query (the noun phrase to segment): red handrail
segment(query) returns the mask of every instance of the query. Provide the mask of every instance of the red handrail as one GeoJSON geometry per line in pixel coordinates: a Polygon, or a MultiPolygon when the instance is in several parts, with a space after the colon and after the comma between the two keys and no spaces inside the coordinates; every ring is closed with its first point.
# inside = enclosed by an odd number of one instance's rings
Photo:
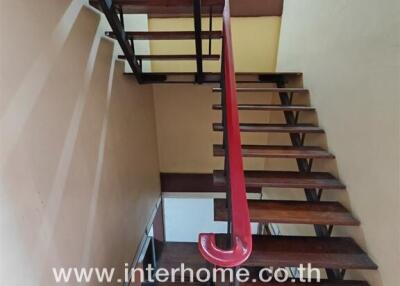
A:
{"type": "Polygon", "coordinates": [[[229,0],[226,0],[223,15],[223,59],[224,63],[223,67],[224,79],[226,117],[224,126],[226,129],[226,149],[229,166],[228,174],[230,190],[230,201],[231,211],[232,233],[231,249],[227,250],[222,250],[216,246],[215,238],[215,234],[211,233],[203,233],[199,235],[199,249],[203,257],[212,264],[223,267],[232,267],[240,265],[247,260],[251,253],[252,249],[252,239],[244,176],[242,158],[238,111],[237,102],[236,81],[234,67],[230,17],[230,11],[229,0]]]}

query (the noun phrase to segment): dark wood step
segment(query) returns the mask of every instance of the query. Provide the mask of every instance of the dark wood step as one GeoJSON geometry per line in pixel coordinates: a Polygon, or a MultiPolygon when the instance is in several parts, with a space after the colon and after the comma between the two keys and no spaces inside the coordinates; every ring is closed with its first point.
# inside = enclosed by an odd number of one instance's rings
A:
{"type": "MultiPolygon", "coordinates": [[[[197,282],[199,281],[188,282],[190,281],[190,277],[185,277],[185,282],[181,282],[180,280],[175,278],[175,282],[170,281],[162,282],[143,282],[139,285],[142,286],[187,286],[210,286],[210,283],[206,282],[197,282]]],[[[220,285],[216,284],[216,286],[222,286],[224,285],[220,285]]],[[[178,275],[180,274],[178,273],[177,273],[178,275]]],[[[172,277],[168,278],[171,279],[171,278],[172,277]]],[[[130,284],[130,285],[134,286],[131,284],[130,284]]],[[[195,279],[195,274],[194,277],[195,279]]]]}
{"type": "MultiPolygon", "coordinates": [[[[149,14],[150,17],[168,17],[172,18],[181,17],[193,17],[193,0],[112,0],[113,4],[117,7],[122,6],[124,14],[149,14]]],[[[213,5],[213,12],[215,16],[222,13],[224,5],[224,0],[202,0],[201,3],[202,4],[201,11],[203,16],[207,16],[209,12],[209,7],[213,5]]],[[[89,4],[99,9],[99,0],[89,0],[89,4]]]]}
{"type": "MultiPolygon", "coordinates": [[[[290,105],[286,106],[282,105],[274,105],[254,104],[239,104],[238,107],[239,110],[261,111],[311,111],[315,111],[315,108],[313,107],[297,105],[290,105]]],[[[222,105],[220,104],[214,104],[212,108],[215,110],[222,110],[222,105]]]]}
{"type": "MultiPolygon", "coordinates": [[[[337,202],[318,202],[296,201],[254,200],[248,200],[248,204],[251,222],[270,223],[306,224],[335,225],[357,226],[361,223],[353,217],[350,212],[339,203],[337,202]]],[[[214,199],[214,220],[219,221],[228,221],[228,211],[225,199],[214,199]]]]}
{"type": "MultiPolygon", "coordinates": [[[[149,32],[141,31],[143,32],[137,31],[127,31],[126,33],[127,37],[132,38],[135,40],[190,40],[195,39],[195,33],[192,31],[147,31],[149,32]]],[[[222,39],[222,31],[211,31],[213,32],[206,31],[202,31],[202,39],[222,39]]],[[[115,34],[111,31],[107,31],[105,34],[110,37],[115,38],[115,34]]]]}
{"type": "MultiPolygon", "coordinates": [[[[270,83],[274,83],[277,81],[282,81],[297,80],[302,77],[302,73],[292,72],[261,73],[243,72],[237,72],[236,75],[236,79],[238,83],[246,83],[259,84],[267,82],[270,83]]],[[[197,73],[193,72],[169,72],[149,72],[142,73],[142,77],[146,79],[146,82],[151,83],[171,83],[173,84],[180,83],[184,84],[189,83],[195,83],[197,73]]],[[[213,84],[218,83],[219,85],[221,78],[220,73],[216,72],[204,72],[204,83],[208,83],[213,84]]],[[[130,76],[134,76],[133,72],[126,72],[125,75],[130,76]]]]}
{"type": "MultiPolygon", "coordinates": [[[[351,238],[333,237],[328,237],[324,238],[320,237],[282,236],[265,236],[253,235],[253,251],[250,257],[242,266],[253,267],[261,266],[284,267],[297,267],[302,263],[305,267],[309,262],[313,267],[320,268],[343,269],[377,269],[377,266],[359,246],[351,238]]],[[[185,266],[191,268],[195,271],[201,267],[206,267],[206,263],[199,253],[197,243],[179,242],[168,242],[164,244],[162,253],[158,260],[158,266],[170,269],[179,267],[181,263],[185,263],[185,266]]],[[[217,234],[217,243],[219,247],[225,247],[228,237],[224,234],[217,234]]]]}
{"type": "MultiPolygon", "coordinates": [[[[193,17],[193,0],[187,1],[189,0],[113,0],[113,4],[117,6],[122,5],[125,14],[148,14],[148,18],[158,18],[162,17],[164,18],[193,17]]],[[[235,0],[231,2],[231,17],[241,17],[282,16],[283,6],[283,0],[263,0],[261,5],[259,0],[249,0],[245,1],[235,0]]],[[[224,6],[224,1],[220,0],[201,0],[203,17],[207,17],[210,11],[210,6],[212,6],[212,11],[214,16],[221,16],[222,10],[224,6]]],[[[90,0],[89,3],[95,7],[98,7],[99,0],[90,0]]]]}
{"type": "MultiPolygon", "coordinates": [[[[240,283],[241,286],[266,286],[264,285],[273,286],[288,286],[292,285],[297,286],[369,286],[369,283],[365,281],[343,280],[321,280],[318,282],[314,281],[308,282],[292,281],[290,280],[286,282],[274,282],[272,281],[267,284],[266,283],[258,282],[250,282],[240,283]]],[[[306,279],[308,278],[303,278],[306,279]]]]}
{"type": "MultiPolygon", "coordinates": [[[[259,132],[282,133],[324,133],[324,130],[319,127],[312,124],[298,124],[294,125],[280,124],[274,124],[252,123],[240,123],[240,132],[259,132]]],[[[213,123],[213,131],[223,131],[223,125],[220,123],[213,123]]]]}
{"type": "MultiPolygon", "coordinates": [[[[329,173],[323,172],[314,172],[304,173],[289,171],[244,171],[247,188],[248,187],[260,187],[283,188],[298,188],[321,189],[345,189],[345,187],[339,180],[329,173]]],[[[226,184],[223,170],[214,170],[214,184],[217,186],[221,186],[226,184]]]]}
{"type": "MultiPolygon", "coordinates": [[[[181,54],[177,55],[136,55],[137,60],[163,60],[167,61],[176,60],[196,60],[196,55],[186,54],[181,54]]],[[[221,56],[217,55],[204,55],[202,56],[203,60],[219,60],[221,56]]],[[[121,59],[126,59],[126,55],[119,55],[118,58],[121,59]]]]}
{"type": "MultiPolygon", "coordinates": [[[[253,251],[248,261],[243,264],[246,266],[264,266],[283,267],[305,265],[309,263],[314,267],[337,269],[377,269],[377,266],[359,246],[350,238],[332,237],[328,238],[314,237],[288,236],[261,236],[257,235],[253,237],[253,251]]],[[[226,240],[227,238],[224,234],[226,240]]]]}
{"type": "MultiPolygon", "coordinates": [[[[254,282],[251,280],[248,282],[241,282],[239,286],[291,286],[289,285],[298,286],[369,286],[368,282],[364,281],[344,280],[327,280],[323,279],[318,282],[314,281],[301,282],[298,280],[293,282],[290,278],[288,282],[280,282],[272,281],[267,283],[263,282],[254,282]]],[[[162,285],[165,286],[199,286],[203,285],[206,286],[210,283],[190,282],[168,282],[163,282],[162,285]]],[[[145,282],[141,284],[144,286],[159,286],[155,283],[145,282]]],[[[231,284],[218,282],[214,286],[227,286],[231,284]]],[[[308,280],[307,276],[303,278],[308,280]]]]}
{"type": "MultiPolygon", "coordinates": [[[[266,88],[246,87],[242,87],[244,88],[239,87],[238,89],[237,87],[237,92],[246,92],[251,93],[258,92],[262,92],[269,93],[267,92],[284,93],[291,93],[304,94],[308,94],[309,92],[309,90],[308,89],[300,88],[266,88]]],[[[213,92],[221,92],[221,88],[213,88],[213,92]]]]}
{"type": "MultiPolygon", "coordinates": [[[[282,146],[268,145],[242,145],[242,157],[252,157],[275,158],[288,158],[319,159],[331,159],[335,158],[333,154],[319,147],[313,147],[315,146],[306,147],[282,146]]],[[[218,156],[220,157],[225,156],[225,152],[222,145],[214,145],[213,150],[214,156],[218,156]]]]}
{"type": "Polygon", "coordinates": [[[209,286],[210,284],[206,282],[199,282],[195,281],[193,282],[189,282],[189,277],[183,281],[187,281],[186,282],[176,281],[177,279],[175,277],[175,282],[170,281],[162,282],[143,282],[139,285],[142,286],[161,286],[159,285],[166,286],[209,286]]]}
{"type": "MultiPolygon", "coordinates": [[[[226,193],[226,188],[223,186],[215,186],[213,180],[213,174],[201,173],[160,173],[161,188],[161,192],[184,193],[226,193]]],[[[246,188],[247,193],[261,193],[261,189],[262,188],[258,187],[253,188],[251,187],[246,188]]]]}
{"type": "Polygon", "coordinates": [[[202,267],[206,267],[207,263],[206,262],[199,252],[197,243],[189,242],[165,242],[163,244],[161,253],[158,258],[158,267],[163,268],[169,269],[181,267],[180,266],[181,263],[185,263],[185,267],[192,268],[196,273],[196,270],[202,267]]]}

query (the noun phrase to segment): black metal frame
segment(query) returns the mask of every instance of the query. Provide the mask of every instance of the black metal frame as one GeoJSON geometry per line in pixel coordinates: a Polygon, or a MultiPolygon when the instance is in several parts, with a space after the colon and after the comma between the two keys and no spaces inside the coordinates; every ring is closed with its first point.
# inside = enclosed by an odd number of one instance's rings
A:
{"type": "MultiPolygon", "coordinates": [[[[168,73],[147,73],[143,72],[142,60],[136,57],[135,53],[134,38],[125,32],[124,13],[122,5],[114,4],[114,0],[99,0],[99,4],[111,27],[113,32],[113,36],[118,42],[131,69],[137,80],[140,84],[149,83],[162,83],[167,82],[168,73]]],[[[196,62],[196,73],[194,77],[194,82],[198,84],[220,82],[220,76],[210,73],[204,73],[203,66],[202,30],[202,4],[201,0],[193,0],[194,34],[195,32],[196,62]]],[[[209,24],[208,51],[210,56],[212,52],[212,48],[213,10],[213,6],[209,6],[209,24]]],[[[105,33],[109,36],[110,33],[105,33]]]]}
{"type": "Polygon", "coordinates": [[[202,33],[201,12],[201,0],[194,0],[193,3],[194,26],[195,34],[196,59],[197,70],[196,81],[199,84],[203,83],[203,59],[202,54],[203,56],[202,49],[202,33]]]}
{"type": "MultiPolygon", "coordinates": [[[[227,144],[228,138],[228,134],[226,126],[226,115],[227,117],[226,108],[226,97],[225,74],[225,66],[224,68],[225,60],[225,46],[224,41],[222,41],[221,60],[221,75],[220,79],[221,97],[222,116],[221,120],[223,128],[223,148],[225,153],[224,160],[224,171],[226,195],[226,206],[228,211],[227,222],[227,233],[229,238],[226,245],[229,249],[231,247],[234,239],[233,235],[232,214],[231,197],[230,174],[229,169],[230,171],[229,152],[229,144],[227,144]]],[[[234,277],[233,286],[239,286],[239,282],[237,279],[236,273],[239,267],[234,267],[234,277]]],[[[210,33],[212,30],[212,10],[210,7],[210,33]]],[[[209,51],[211,55],[211,37],[209,40],[209,51]]]]}
{"type": "MultiPolygon", "coordinates": [[[[320,202],[323,190],[324,189],[304,189],[307,201],[314,202],[320,202]]],[[[333,225],[329,226],[323,225],[314,225],[315,232],[318,237],[330,237],[333,230],[333,225]]],[[[311,172],[313,160],[309,160],[301,158],[296,159],[298,168],[300,172],[305,173],[311,172]]],[[[304,146],[305,138],[306,134],[295,133],[291,133],[290,136],[291,142],[293,146],[300,147],[304,146]]],[[[287,124],[294,125],[298,123],[299,116],[298,112],[296,115],[293,111],[284,111],[285,120],[287,124]]],[[[344,279],[343,270],[337,269],[326,269],[326,272],[329,279],[344,279]]],[[[282,105],[292,105],[293,95],[286,92],[279,93],[280,100],[282,105]]],[[[278,88],[285,88],[285,81],[283,77],[279,76],[275,82],[278,88]]]]}
{"type": "MultiPolygon", "coordinates": [[[[232,210],[231,201],[231,197],[230,174],[229,169],[230,171],[229,155],[229,144],[227,144],[228,138],[228,134],[226,126],[226,99],[225,76],[225,71],[224,67],[225,59],[224,61],[225,46],[223,40],[222,44],[221,59],[221,76],[220,80],[221,96],[222,117],[221,120],[223,128],[223,148],[225,153],[224,160],[224,171],[226,195],[226,206],[228,211],[227,222],[227,233],[229,238],[226,247],[231,248],[233,240],[232,210]]],[[[239,267],[234,267],[234,277],[233,286],[239,286],[239,281],[237,280],[236,273],[239,267]]],[[[210,27],[211,30],[211,24],[210,27]]]]}
{"type": "Polygon", "coordinates": [[[118,8],[120,19],[116,11],[117,7],[114,5],[112,0],[99,0],[100,5],[102,10],[106,17],[114,33],[116,38],[119,43],[134,74],[136,78],[139,83],[143,83],[142,71],[140,65],[139,65],[134,53],[134,47],[130,45],[129,40],[124,30],[124,22],[123,18],[124,18],[122,6],[118,8]]]}
{"type": "Polygon", "coordinates": [[[226,183],[225,185],[226,191],[226,201],[228,213],[227,228],[227,232],[230,236],[230,240],[227,245],[230,246],[232,239],[231,235],[233,234],[232,227],[232,218],[231,220],[232,215],[230,195],[230,183],[229,166],[230,166],[229,162],[229,158],[227,155],[229,152],[229,147],[227,143],[228,137],[226,125],[226,91],[225,86],[224,55],[224,43],[222,44],[221,71],[221,78],[220,82],[221,94],[221,101],[222,113],[221,111],[222,116],[221,120],[223,128],[223,148],[225,153],[224,160],[224,175],[226,183]]]}
{"type": "Polygon", "coordinates": [[[209,11],[209,37],[208,42],[209,40],[209,47],[208,45],[209,55],[213,54],[212,53],[212,39],[213,23],[213,8],[214,7],[210,6],[209,11]]]}

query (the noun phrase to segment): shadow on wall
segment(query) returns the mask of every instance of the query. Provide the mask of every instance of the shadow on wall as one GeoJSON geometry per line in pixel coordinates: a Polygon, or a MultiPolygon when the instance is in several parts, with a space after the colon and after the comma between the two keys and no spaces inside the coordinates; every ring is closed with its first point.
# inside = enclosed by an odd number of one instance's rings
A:
{"type": "Polygon", "coordinates": [[[1,154],[1,165],[0,222],[5,235],[1,236],[1,276],[5,284],[13,285],[29,281],[31,285],[54,285],[51,267],[114,266],[119,268],[116,272],[123,270],[123,264],[131,260],[159,194],[159,174],[152,92],[151,86],[138,86],[134,81],[124,78],[122,63],[117,63],[114,73],[113,55],[114,43],[101,37],[103,33],[100,14],[83,5],[81,1],[48,1],[30,3],[19,1],[9,1],[4,7],[9,15],[24,15],[21,24],[0,32],[10,41],[1,50],[2,71],[0,120],[1,154]],[[142,163],[139,171],[134,161],[142,163]],[[30,39],[31,42],[21,42],[21,38],[30,39]],[[28,35],[26,38],[13,35],[28,35]],[[27,46],[33,49],[26,53],[27,46]],[[17,273],[23,269],[24,275],[17,273]]]}
{"type": "Polygon", "coordinates": [[[43,61],[50,56],[48,63],[54,60],[51,55],[55,53],[58,47],[58,52],[73,23],[70,19],[77,16],[79,9],[76,9],[77,3],[82,1],[62,0],[55,1],[49,0],[32,1],[20,0],[13,1],[2,1],[0,11],[1,15],[0,20],[0,33],[2,36],[0,41],[1,61],[1,72],[0,83],[1,89],[0,114],[3,113],[10,100],[17,91],[21,87],[21,83],[28,78],[28,73],[38,61],[39,57],[43,61]]]}

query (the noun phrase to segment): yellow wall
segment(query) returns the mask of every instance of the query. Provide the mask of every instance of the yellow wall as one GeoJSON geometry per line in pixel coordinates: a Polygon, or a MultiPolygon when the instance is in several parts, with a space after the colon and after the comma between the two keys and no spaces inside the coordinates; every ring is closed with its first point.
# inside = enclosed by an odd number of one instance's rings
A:
{"type": "MultiPolygon", "coordinates": [[[[154,92],[160,162],[160,168],[162,172],[183,172],[210,173],[216,168],[222,168],[222,159],[214,158],[212,152],[212,144],[221,144],[221,134],[212,131],[212,123],[221,121],[220,112],[211,110],[212,104],[220,102],[220,96],[211,92],[212,86],[208,85],[154,85],[154,92]]],[[[280,24],[280,17],[258,17],[254,18],[233,18],[232,23],[236,72],[252,72],[271,71],[275,70],[280,24]]],[[[151,54],[173,54],[180,53],[195,54],[194,42],[193,41],[151,41],[151,54]]],[[[160,31],[193,30],[193,19],[149,19],[149,31],[160,31]]],[[[195,62],[152,62],[152,71],[195,71],[195,62]]],[[[268,122],[268,115],[264,112],[241,112],[241,119],[245,122],[268,122]]],[[[267,103],[271,101],[271,96],[249,95],[240,95],[239,102],[267,103]]],[[[243,143],[266,144],[267,134],[244,134],[243,143]]],[[[245,159],[245,166],[254,169],[264,169],[264,161],[260,159],[245,159]]],[[[220,62],[205,62],[205,71],[220,71],[220,62]]],[[[213,42],[213,53],[219,54],[221,50],[221,44],[219,40],[213,42]]],[[[214,19],[214,30],[221,29],[221,19],[214,19]]],[[[208,42],[203,40],[203,51],[208,52],[208,42]]],[[[203,29],[208,26],[208,20],[203,20],[203,29]]]]}
{"type": "MultiPolygon", "coordinates": [[[[253,18],[232,18],[232,25],[235,66],[237,72],[262,72],[275,71],[281,18],[279,17],[255,17],[253,18]]],[[[195,47],[193,39],[185,41],[151,41],[150,46],[152,54],[195,54],[195,47]]],[[[193,20],[189,18],[167,19],[160,19],[154,18],[149,20],[149,31],[193,31],[193,20]]],[[[194,61],[167,62],[152,62],[152,71],[159,72],[175,71],[179,72],[184,71],[196,71],[196,66],[194,61]]],[[[218,61],[206,61],[204,65],[204,71],[215,72],[220,70],[220,65],[218,61]]],[[[213,40],[213,46],[212,50],[213,54],[221,54],[221,40],[213,40]]],[[[222,23],[220,18],[214,18],[214,30],[221,30],[222,23]]],[[[203,54],[208,53],[208,41],[203,40],[203,54]]],[[[203,30],[208,30],[208,19],[203,19],[203,30]]]]}
{"type": "MultiPolygon", "coordinates": [[[[400,209],[399,162],[400,130],[399,123],[400,89],[399,82],[400,66],[399,43],[400,25],[399,18],[400,4],[398,0],[387,0],[384,4],[371,0],[330,0],[325,1],[303,0],[285,0],[278,63],[278,71],[304,71],[305,86],[311,89],[311,102],[317,108],[319,123],[327,131],[327,140],[330,149],[336,156],[338,174],[347,187],[347,193],[324,195],[323,199],[339,199],[349,207],[362,224],[360,228],[337,228],[335,235],[352,235],[372,257],[379,266],[379,271],[351,271],[349,276],[366,279],[374,286],[395,286],[400,285],[398,270],[400,263],[400,209]]],[[[334,170],[335,166],[316,166],[334,170]]]]}
{"type": "Polygon", "coordinates": [[[139,86],[131,79],[123,76],[123,64],[118,62],[113,70],[113,42],[102,38],[104,21],[100,14],[82,5],[80,0],[52,0],[30,1],[17,0],[1,2],[0,32],[1,36],[0,147],[0,223],[1,227],[0,244],[0,276],[4,285],[28,284],[33,285],[55,285],[51,267],[98,266],[116,267],[117,273],[123,271],[124,263],[131,260],[160,194],[158,161],[153,100],[151,86],[139,86]]]}

